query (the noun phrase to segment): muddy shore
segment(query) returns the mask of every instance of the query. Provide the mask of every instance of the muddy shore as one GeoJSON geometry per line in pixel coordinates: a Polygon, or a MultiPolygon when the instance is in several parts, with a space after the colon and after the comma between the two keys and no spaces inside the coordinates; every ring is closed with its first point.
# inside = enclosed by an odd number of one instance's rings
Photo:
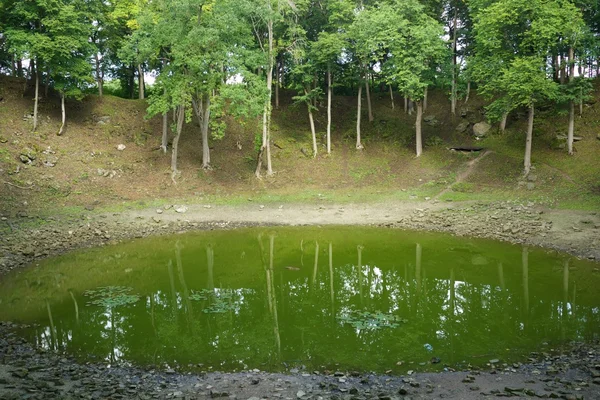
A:
{"type": "MultiPolygon", "coordinates": [[[[293,371],[289,374],[278,374],[255,371],[232,373],[183,374],[176,371],[155,371],[126,366],[111,366],[79,363],[67,357],[34,349],[15,334],[15,325],[0,323],[0,399],[24,398],[91,399],[215,398],[348,399],[477,399],[489,396],[528,398],[600,399],[600,347],[599,343],[573,344],[566,349],[531,354],[526,364],[491,363],[485,370],[449,371],[437,374],[416,373],[409,376],[394,376],[359,374],[349,371],[314,372],[310,371],[293,371]]],[[[592,212],[547,209],[532,203],[455,203],[439,202],[331,205],[327,203],[306,205],[280,204],[263,205],[250,202],[242,206],[219,206],[208,204],[183,204],[114,213],[101,213],[91,210],[77,216],[41,218],[34,215],[3,216],[0,224],[4,224],[0,242],[0,276],[41,259],[76,249],[108,245],[131,238],[170,234],[192,230],[223,229],[261,225],[371,225],[397,229],[409,229],[448,232],[459,236],[482,237],[556,250],[598,262],[600,258],[600,214],[592,212]]]]}

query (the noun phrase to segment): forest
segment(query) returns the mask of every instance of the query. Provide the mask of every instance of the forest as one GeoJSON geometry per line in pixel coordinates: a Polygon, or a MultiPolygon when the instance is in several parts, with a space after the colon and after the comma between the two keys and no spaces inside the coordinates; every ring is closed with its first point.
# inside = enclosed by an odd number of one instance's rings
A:
{"type": "Polygon", "coordinates": [[[61,94],[62,114],[61,136],[66,122],[65,99],[80,99],[91,93],[103,96],[106,92],[128,98],[147,99],[147,117],[162,116],[162,151],[171,150],[172,180],[178,176],[177,160],[179,139],[185,122],[197,121],[201,132],[202,168],[211,169],[209,141],[224,137],[228,118],[243,122],[252,120],[260,122],[252,133],[257,153],[255,176],[273,175],[271,156],[271,117],[273,109],[280,108],[280,90],[293,90],[295,102],[305,108],[312,135],[312,157],[319,153],[313,113],[321,107],[327,109],[326,152],[331,153],[332,94],[356,95],[356,150],[362,150],[361,117],[365,110],[370,123],[374,119],[370,102],[374,93],[386,93],[393,108],[414,115],[415,157],[423,153],[422,126],[430,89],[439,89],[446,93],[451,114],[457,114],[457,101],[468,102],[472,89],[486,98],[485,118],[503,132],[510,112],[526,110],[528,117],[523,167],[525,175],[529,174],[536,107],[567,107],[566,125],[568,130],[566,152],[573,155],[575,115],[592,93],[591,79],[600,73],[600,5],[594,0],[334,0],[0,0],[0,73],[34,81],[33,130],[38,126],[38,99],[51,88],[61,94]],[[153,84],[144,83],[149,76],[153,84]]]}

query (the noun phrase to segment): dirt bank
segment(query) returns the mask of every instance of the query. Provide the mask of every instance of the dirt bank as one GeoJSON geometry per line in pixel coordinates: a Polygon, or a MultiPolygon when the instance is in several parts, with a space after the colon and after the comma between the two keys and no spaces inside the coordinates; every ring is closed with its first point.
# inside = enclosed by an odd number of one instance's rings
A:
{"type": "Polygon", "coordinates": [[[482,237],[558,250],[592,260],[600,260],[600,215],[595,212],[547,209],[532,203],[526,204],[503,202],[492,203],[408,202],[361,204],[275,204],[261,205],[250,202],[244,206],[226,206],[206,204],[168,205],[157,209],[130,210],[114,213],[102,213],[87,211],[79,216],[40,218],[30,215],[21,215],[18,219],[2,217],[5,227],[0,249],[0,274],[42,258],[78,248],[111,244],[127,238],[167,234],[196,229],[231,229],[236,227],[260,225],[312,225],[329,224],[352,225],[373,225],[392,228],[448,232],[459,236],[482,237]]]}

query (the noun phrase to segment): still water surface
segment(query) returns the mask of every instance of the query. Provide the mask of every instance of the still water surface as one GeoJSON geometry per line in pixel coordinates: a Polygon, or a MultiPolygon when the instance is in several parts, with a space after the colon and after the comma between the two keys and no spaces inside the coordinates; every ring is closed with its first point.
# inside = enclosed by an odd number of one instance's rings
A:
{"type": "Polygon", "coordinates": [[[175,366],[228,371],[252,368],[275,371],[297,368],[310,371],[328,369],[375,371],[437,370],[448,366],[479,365],[496,358],[508,362],[523,361],[530,351],[539,351],[573,340],[589,341],[600,337],[600,276],[591,263],[537,249],[489,241],[458,238],[444,235],[359,227],[261,228],[196,233],[131,241],[119,245],[68,254],[14,274],[0,282],[0,318],[36,325],[21,333],[38,346],[70,353],[83,358],[111,363],[122,361],[165,368],[175,366]]]}

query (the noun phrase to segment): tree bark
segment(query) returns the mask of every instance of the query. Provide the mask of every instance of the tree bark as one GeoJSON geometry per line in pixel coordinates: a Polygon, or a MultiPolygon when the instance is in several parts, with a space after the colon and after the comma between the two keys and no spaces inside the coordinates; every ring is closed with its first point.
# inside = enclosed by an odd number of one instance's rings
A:
{"type": "Polygon", "coordinates": [[[139,63],[137,67],[138,73],[139,93],[139,99],[143,100],[144,98],[145,100],[144,74],[141,63],[140,65],[139,63]]]}
{"type": "Polygon", "coordinates": [[[167,150],[168,142],[168,113],[163,113],[163,120],[162,133],[161,150],[162,148],[164,154],[166,154],[167,150]]]}
{"type": "MultiPolygon", "coordinates": [[[[259,179],[261,175],[262,159],[265,156],[267,164],[267,175],[269,176],[273,175],[270,147],[270,123],[271,113],[273,66],[274,62],[273,57],[273,20],[270,18],[267,24],[268,32],[268,42],[269,40],[268,54],[269,64],[267,74],[267,88],[268,94],[264,109],[263,118],[263,135],[261,148],[259,154],[257,167],[255,174],[259,179]]],[[[271,9],[270,2],[268,2],[271,9]]]]}
{"type": "Polygon", "coordinates": [[[526,140],[526,145],[524,161],[524,172],[525,176],[529,175],[531,168],[531,158],[532,142],[534,119],[534,104],[532,103],[529,108],[529,113],[528,126],[526,140]]]}
{"type": "MultiPolygon", "coordinates": [[[[574,127],[575,113],[575,109],[574,100],[571,99],[569,103],[569,119],[567,141],[568,155],[573,155],[574,127]]],[[[570,46],[568,56],[569,54],[569,83],[573,83],[574,79],[575,66],[574,59],[574,48],[570,46]]]]}
{"type": "Polygon", "coordinates": [[[504,112],[502,115],[501,121],[500,124],[500,132],[503,133],[504,133],[506,128],[507,120],[509,113],[510,112],[504,112]]]}
{"type": "Polygon", "coordinates": [[[23,60],[19,59],[17,61],[17,75],[18,77],[22,77],[23,75],[22,61],[23,60]]]}
{"type": "Polygon", "coordinates": [[[332,78],[331,69],[328,65],[327,77],[328,75],[328,101],[327,114],[328,118],[327,129],[327,153],[331,155],[331,131],[332,109],[332,93],[333,89],[332,84],[332,78]]]}
{"type": "Polygon", "coordinates": [[[469,100],[471,88],[471,83],[470,78],[467,82],[466,96],[465,101],[465,105],[469,100]]]}
{"type": "MultiPolygon", "coordinates": [[[[312,110],[312,106],[309,101],[307,104],[309,120],[311,129],[312,138],[313,154],[313,158],[316,158],[318,150],[317,145],[315,126],[313,116],[312,110]]],[[[305,94],[308,95],[308,92],[305,88],[305,94]]]]}
{"type": "Polygon", "coordinates": [[[454,11],[452,34],[453,35],[452,44],[452,77],[451,100],[451,111],[452,115],[456,115],[457,91],[457,57],[456,53],[457,43],[457,28],[458,10],[455,6],[454,11]]]}
{"type": "Polygon", "coordinates": [[[362,85],[359,85],[358,95],[357,108],[357,123],[356,128],[357,134],[356,149],[361,150],[364,148],[361,142],[361,119],[362,103],[361,99],[362,95],[362,85]]]}
{"type": "Polygon", "coordinates": [[[423,148],[422,143],[422,123],[423,107],[421,101],[416,101],[417,109],[417,113],[415,126],[416,128],[416,156],[419,157],[421,156],[423,148]]]}
{"type": "Polygon", "coordinates": [[[204,106],[201,126],[202,134],[203,156],[203,169],[210,169],[210,151],[208,133],[209,129],[210,115],[210,94],[206,94],[206,100],[204,106]]]}
{"type": "Polygon", "coordinates": [[[428,87],[425,87],[424,91],[423,106],[423,111],[424,113],[427,109],[428,101],[428,87]]]}
{"type": "Polygon", "coordinates": [[[275,108],[279,110],[279,99],[280,79],[280,61],[278,56],[276,60],[275,77],[275,104],[275,108]]]}
{"type": "Polygon", "coordinates": [[[35,73],[35,91],[34,108],[33,127],[33,131],[35,132],[37,128],[38,124],[38,114],[39,92],[39,69],[37,65],[36,64],[35,73]]]}
{"type": "Polygon", "coordinates": [[[98,87],[98,93],[101,98],[103,95],[103,76],[101,70],[100,58],[97,52],[95,54],[95,59],[96,79],[98,87]]]}
{"type": "Polygon", "coordinates": [[[62,123],[58,133],[58,136],[61,136],[64,132],[65,124],[66,120],[65,103],[65,96],[63,92],[60,93],[61,103],[61,107],[62,123]]]}
{"type": "Polygon", "coordinates": [[[365,84],[367,101],[368,109],[368,116],[369,122],[373,122],[374,120],[373,114],[372,111],[371,101],[370,94],[369,83],[368,72],[365,77],[365,84]]]}
{"type": "Polygon", "coordinates": [[[404,112],[407,113],[408,113],[408,98],[405,94],[404,99],[404,112]]]}
{"type": "Polygon", "coordinates": [[[175,177],[178,171],[177,168],[178,144],[182,130],[185,117],[185,106],[181,105],[177,107],[177,122],[176,135],[174,139],[173,138],[172,153],[171,167],[172,173],[172,180],[175,181],[175,177]]]}
{"type": "Polygon", "coordinates": [[[393,90],[391,85],[389,85],[390,94],[391,100],[392,110],[396,109],[395,108],[394,99],[393,90]]]}

